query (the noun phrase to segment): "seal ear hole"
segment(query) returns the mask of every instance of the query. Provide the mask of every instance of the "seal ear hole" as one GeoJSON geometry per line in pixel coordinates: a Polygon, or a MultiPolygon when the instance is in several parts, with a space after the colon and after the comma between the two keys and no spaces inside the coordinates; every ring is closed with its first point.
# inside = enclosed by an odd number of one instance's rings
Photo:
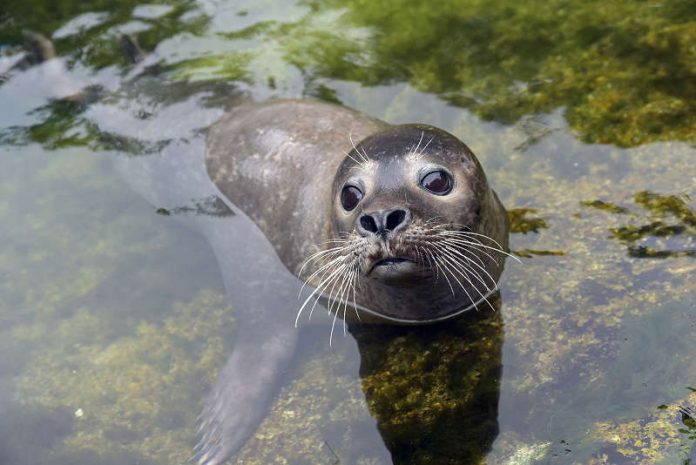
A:
{"type": "Polygon", "coordinates": [[[443,170],[435,170],[426,174],[421,178],[420,185],[426,190],[437,195],[446,195],[452,190],[453,182],[451,175],[443,170]]]}
{"type": "Polygon", "coordinates": [[[342,206],[346,211],[350,211],[354,209],[363,198],[363,194],[361,190],[356,187],[351,185],[348,185],[343,187],[340,198],[342,206]]]}

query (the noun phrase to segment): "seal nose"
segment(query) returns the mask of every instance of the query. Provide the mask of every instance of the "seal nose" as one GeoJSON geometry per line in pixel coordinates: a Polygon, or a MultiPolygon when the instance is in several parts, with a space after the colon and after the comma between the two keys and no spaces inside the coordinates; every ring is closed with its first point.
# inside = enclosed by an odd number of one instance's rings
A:
{"type": "Polygon", "coordinates": [[[384,237],[390,232],[394,232],[401,229],[407,225],[410,220],[410,215],[408,211],[403,209],[393,209],[391,210],[382,210],[361,215],[358,220],[356,230],[364,237],[371,235],[378,235],[384,237]]]}

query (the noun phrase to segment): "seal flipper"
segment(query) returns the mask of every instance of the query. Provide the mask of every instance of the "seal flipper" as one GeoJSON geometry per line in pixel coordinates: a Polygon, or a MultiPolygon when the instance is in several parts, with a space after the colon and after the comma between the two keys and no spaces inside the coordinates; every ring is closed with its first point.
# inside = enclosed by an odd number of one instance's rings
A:
{"type": "MultiPolygon", "coordinates": [[[[278,388],[283,373],[293,357],[300,330],[295,327],[294,320],[302,284],[281,262],[273,247],[255,223],[221,194],[210,180],[203,161],[204,140],[199,135],[185,142],[168,144],[158,156],[119,157],[114,162],[132,189],[139,193],[154,206],[172,212],[176,218],[204,235],[214,252],[230,302],[235,313],[237,337],[230,357],[212,388],[201,415],[200,437],[193,460],[200,465],[216,465],[222,463],[240,449],[262,421],[278,388]],[[195,208],[201,199],[217,199],[228,207],[227,214],[215,214],[195,208]]],[[[312,289],[305,289],[302,295],[306,296],[312,289]]]]}
{"type": "Polygon", "coordinates": [[[239,450],[254,432],[265,416],[280,385],[281,379],[294,354],[300,330],[294,326],[295,308],[303,284],[284,267],[271,244],[258,227],[242,212],[230,204],[235,213],[233,217],[221,218],[198,218],[199,227],[214,250],[230,300],[239,317],[238,335],[231,355],[214,385],[201,415],[200,438],[194,458],[198,465],[219,465],[239,450]]]}
{"type": "Polygon", "coordinates": [[[233,353],[221,372],[202,413],[200,429],[202,436],[196,448],[195,461],[200,465],[219,465],[240,449],[262,421],[278,388],[276,380],[292,358],[297,340],[298,331],[291,327],[286,331],[270,335],[247,329],[235,345],[233,353]]]}

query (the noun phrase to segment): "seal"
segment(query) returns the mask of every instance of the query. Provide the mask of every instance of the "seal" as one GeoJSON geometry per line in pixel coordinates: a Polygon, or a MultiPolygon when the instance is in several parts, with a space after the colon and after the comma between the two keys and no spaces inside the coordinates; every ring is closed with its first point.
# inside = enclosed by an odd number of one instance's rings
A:
{"type": "MultiPolygon", "coordinates": [[[[332,335],[337,316],[347,323],[426,324],[444,321],[483,304],[496,289],[507,253],[509,227],[506,212],[494,191],[490,187],[480,163],[470,149],[453,135],[429,125],[411,124],[393,126],[347,108],[321,102],[283,100],[238,105],[209,129],[204,156],[208,175],[220,192],[250,218],[266,237],[283,265],[294,275],[302,278],[309,289],[296,315],[295,325],[320,302],[333,314],[332,335]]],[[[225,401],[240,394],[239,379],[249,379],[250,367],[238,360],[235,367],[226,366],[203,413],[204,436],[198,447],[198,464],[217,465],[237,450],[251,433],[251,425],[240,426],[239,401],[225,401]]],[[[283,352],[275,337],[249,350],[249,357],[283,352]]],[[[267,359],[263,366],[276,365],[267,359]]]]}
{"type": "MultiPolygon", "coordinates": [[[[331,301],[350,302],[358,319],[363,311],[368,321],[408,324],[430,323],[450,318],[486,297],[496,287],[508,242],[508,217],[472,151],[453,135],[431,126],[416,124],[391,126],[349,109],[324,103],[301,101],[276,101],[241,105],[225,116],[209,130],[205,157],[209,175],[223,194],[252,218],[273,245],[285,266],[297,276],[309,276],[306,281],[331,301]]],[[[343,316],[353,321],[343,304],[343,316]]]]}

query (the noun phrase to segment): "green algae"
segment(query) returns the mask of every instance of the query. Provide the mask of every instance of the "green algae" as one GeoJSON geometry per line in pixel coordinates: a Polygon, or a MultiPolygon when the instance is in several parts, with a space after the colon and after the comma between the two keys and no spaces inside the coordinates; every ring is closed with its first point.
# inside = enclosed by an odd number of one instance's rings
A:
{"type": "MultiPolygon", "coordinates": [[[[685,0],[661,2],[568,2],[564,0],[526,2],[449,0],[436,6],[405,0],[391,0],[387,2],[316,0],[299,3],[307,9],[299,19],[295,13],[282,20],[268,20],[216,32],[230,41],[226,45],[206,35],[210,19],[205,13],[188,19],[195,10],[190,2],[177,2],[169,13],[155,21],[137,17],[148,24],[140,34],[144,48],[149,51],[165,39],[194,35],[215,44],[204,57],[197,53],[183,60],[173,50],[165,54],[165,60],[176,67],[178,79],[226,79],[254,81],[261,86],[300,78],[304,96],[334,101],[341,100],[330,80],[353,81],[365,86],[387,85],[399,81],[411,83],[418,90],[436,94],[449,103],[473,111],[483,118],[509,124],[529,115],[564,108],[568,123],[585,141],[629,147],[656,141],[675,140],[694,141],[696,130],[696,62],[695,41],[696,8],[685,0]]],[[[57,41],[60,49],[70,51],[76,60],[98,67],[125,62],[113,43],[112,27],[130,20],[136,2],[118,2],[116,11],[97,2],[90,2],[90,11],[110,10],[107,21],[81,34],[57,41]]],[[[21,2],[9,2],[1,28],[0,42],[15,43],[20,27],[50,32],[86,8],[73,1],[63,0],[53,8],[21,2]]],[[[270,1],[265,8],[279,7],[270,1]]],[[[48,137],[40,131],[35,137],[48,137]]]]}
{"type": "MultiPolygon", "coordinates": [[[[679,464],[688,465],[687,457],[696,440],[696,425],[688,414],[686,409],[676,403],[671,405],[661,405],[654,409],[649,416],[633,421],[599,422],[593,426],[592,437],[603,445],[586,463],[590,465],[601,465],[614,463],[619,457],[637,465],[668,464],[679,464]]],[[[689,402],[694,402],[693,395],[689,402]]]]}
{"type": "Polygon", "coordinates": [[[190,446],[195,435],[196,417],[199,407],[192,399],[202,399],[204,387],[212,382],[226,355],[225,330],[218,323],[228,311],[222,295],[203,291],[196,299],[184,305],[177,305],[171,315],[158,324],[141,322],[135,326],[132,334],[114,338],[108,321],[82,309],[52,330],[54,344],[44,347],[41,354],[34,357],[29,367],[17,381],[18,397],[27,406],[48,408],[67,407],[75,416],[71,433],[62,439],[58,452],[67,455],[99,454],[104,450],[121,457],[130,454],[142,457],[150,463],[183,463],[191,455],[190,446]]]}
{"type": "Polygon", "coordinates": [[[593,200],[591,201],[582,201],[581,204],[582,206],[589,207],[617,214],[621,214],[628,213],[629,209],[615,205],[613,203],[600,200],[593,200]]]}
{"type": "Polygon", "coordinates": [[[453,0],[433,5],[402,0],[375,3],[366,1],[342,2],[317,0],[306,3],[321,13],[328,7],[345,12],[338,23],[341,32],[307,39],[302,50],[288,52],[290,62],[328,78],[358,81],[364,85],[386,84],[398,80],[406,80],[419,90],[436,93],[450,103],[472,110],[484,118],[509,123],[516,121],[524,115],[564,107],[570,125],[586,141],[631,146],[659,140],[693,140],[696,126],[696,75],[696,56],[694,52],[696,8],[685,1],[608,3],[599,1],[575,3],[565,1],[512,3],[504,1],[488,2],[453,0]],[[352,28],[368,31],[366,38],[352,39],[343,32],[352,28]]]}
{"type": "Polygon", "coordinates": [[[220,79],[230,79],[236,81],[242,81],[249,80],[248,72],[246,70],[251,59],[251,53],[227,53],[229,54],[215,55],[192,59],[177,63],[172,78],[181,80],[194,81],[201,79],[209,80],[220,79]]]}
{"type": "Polygon", "coordinates": [[[508,210],[508,218],[510,222],[510,233],[519,233],[526,234],[530,232],[538,233],[540,229],[546,229],[548,226],[544,218],[534,217],[527,216],[531,213],[535,213],[536,209],[524,208],[517,208],[508,210]]]}
{"type": "MultiPolygon", "coordinates": [[[[404,80],[420,91],[435,93],[448,103],[472,110],[483,118],[510,124],[527,115],[564,108],[570,125],[585,141],[630,146],[661,140],[694,141],[696,88],[696,55],[693,50],[696,9],[686,1],[605,3],[600,1],[577,3],[564,1],[511,3],[503,0],[492,2],[453,0],[434,5],[398,0],[384,2],[316,0],[303,2],[311,11],[298,21],[266,22],[227,35],[231,37],[278,43],[286,63],[302,71],[306,96],[336,101],[337,97],[329,80],[353,81],[365,86],[385,85],[404,80]]],[[[292,75],[282,65],[275,65],[277,75],[292,75]]],[[[222,77],[218,69],[211,76],[222,77]]]]}
{"type": "Polygon", "coordinates": [[[357,328],[352,331],[360,347],[362,385],[370,412],[374,417],[386,446],[391,452],[393,463],[418,465],[433,464],[485,463],[484,458],[497,431],[497,406],[499,391],[503,329],[500,313],[494,308],[471,313],[453,323],[449,323],[428,329],[357,328]]]}
{"type": "MultiPolygon", "coordinates": [[[[156,261],[147,264],[142,258],[178,245],[171,232],[156,226],[146,236],[138,237],[156,215],[145,210],[141,216],[126,213],[133,199],[114,178],[104,175],[102,159],[80,153],[52,153],[48,158],[29,149],[22,156],[40,161],[33,168],[17,163],[21,158],[3,151],[2,197],[10,202],[2,215],[4,238],[14,245],[0,250],[0,272],[3,276],[0,298],[0,349],[7,355],[0,363],[0,386],[13,403],[3,410],[3,417],[15,425],[6,448],[2,439],[3,458],[16,463],[73,463],[112,464],[125,462],[158,463],[185,462],[195,435],[196,416],[206,387],[212,382],[229,350],[230,312],[220,291],[203,290],[187,302],[188,290],[171,288],[176,273],[158,273],[156,261]],[[26,452],[26,440],[37,433],[42,440],[26,452]],[[162,296],[169,294],[176,302],[169,311],[162,296]],[[18,190],[14,176],[26,183],[18,190]],[[31,197],[24,194],[32,178],[31,197]]],[[[171,263],[163,268],[173,270],[181,266],[171,263]]]]}
{"type": "MultiPolygon", "coordinates": [[[[696,239],[696,212],[687,204],[688,196],[670,195],[664,195],[647,191],[641,191],[634,195],[634,202],[646,212],[648,218],[640,217],[639,222],[633,220],[633,224],[609,229],[612,237],[627,245],[628,254],[633,257],[640,258],[663,258],[683,256],[696,256],[696,249],[669,249],[659,250],[651,246],[639,244],[649,238],[668,238],[676,236],[687,241],[696,239]]],[[[580,202],[583,206],[595,208],[613,213],[624,214],[633,213],[629,210],[600,200],[580,202]]]]}

